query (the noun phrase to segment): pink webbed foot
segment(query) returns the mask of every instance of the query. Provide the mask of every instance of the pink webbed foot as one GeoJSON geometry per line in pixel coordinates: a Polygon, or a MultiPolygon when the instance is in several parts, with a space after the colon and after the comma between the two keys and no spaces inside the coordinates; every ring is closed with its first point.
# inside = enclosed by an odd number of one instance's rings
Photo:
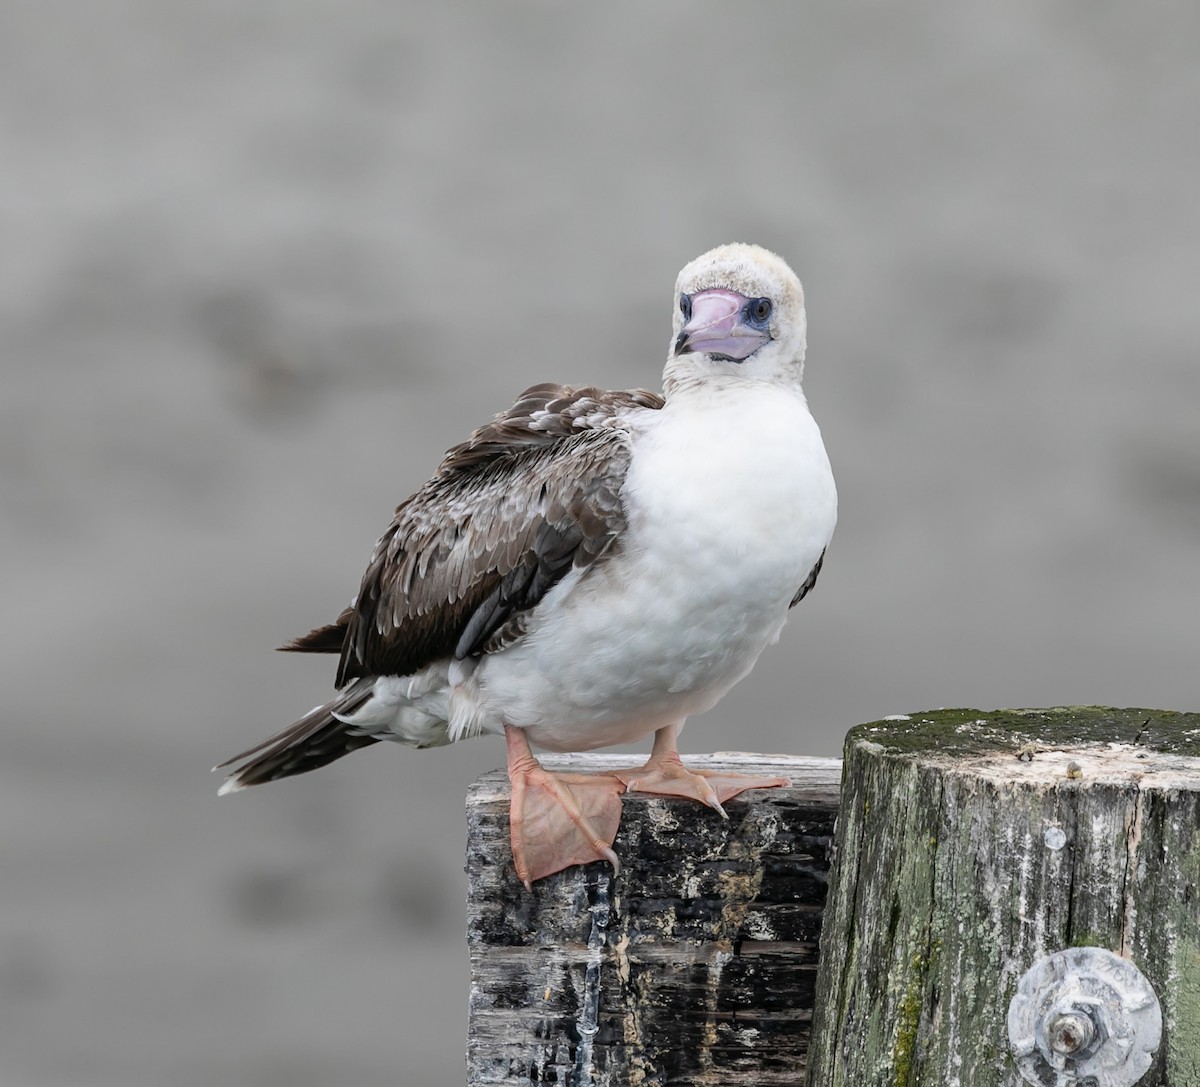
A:
{"type": "Polygon", "coordinates": [[[506,725],[508,748],[508,772],[512,788],[510,807],[510,839],[517,876],[530,889],[532,882],[571,866],[606,859],[618,873],[619,861],[611,847],[620,823],[622,783],[609,775],[556,774],[544,769],[532,755],[522,730],[506,725]]]}
{"type": "Polygon", "coordinates": [[[656,732],[652,754],[644,766],[632,770],[615,772],[613,776],[625,784],[627,791],[695,799],[725,815],[723,803],[749,789],[785,787],[791,784],[788,778],[749,775],[726,771],[690,770],[681,762],[677,748],[677,726],[669,726],[656,732]]]}

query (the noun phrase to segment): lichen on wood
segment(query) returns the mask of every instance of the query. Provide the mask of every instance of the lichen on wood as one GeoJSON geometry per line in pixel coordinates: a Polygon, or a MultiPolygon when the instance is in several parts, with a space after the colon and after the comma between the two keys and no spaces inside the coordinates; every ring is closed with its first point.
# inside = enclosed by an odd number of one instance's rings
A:
{"type": "MultiPolygon", "coordinates": [[[[699,1087],[796,1084],[802,1076],[813,998],[819,932],[840,771],[838,760],[766,756],[691,756],[689,766],[789,776],[792,787],[748,792],[726,804],[729,820],[693,801],[627,794],[615,848],[624,866],[615,880],[606,863],[573,868],[524,889],[513,872],[508,837],[508,783],[502,771],[481,777],[468,794],[468,938],[472,968],[468,1042],[468,1084],[652,1085],[699,1087]]],[[[545,758],[548,768],[588,772],[629,766],[629,756],[590,755],[545,758]]]]}
{"type": "Polygon", "coordinates": [[[814,1087],[1006,1087],[1019,1082],[1008,1051],[1005,1016],[1019,978],[1036,959],[1071,946],[1097,945],[1129,957],[1150,980],[1164,1009],[1164,1039],[1143,1087],[1200,1083],[1200,714],[1074,707],[1039,711],[946,710],[877,722],[854,729],[847,739],[842,801],[822,941],[821,969],[808,1081],[814,1087]]]}

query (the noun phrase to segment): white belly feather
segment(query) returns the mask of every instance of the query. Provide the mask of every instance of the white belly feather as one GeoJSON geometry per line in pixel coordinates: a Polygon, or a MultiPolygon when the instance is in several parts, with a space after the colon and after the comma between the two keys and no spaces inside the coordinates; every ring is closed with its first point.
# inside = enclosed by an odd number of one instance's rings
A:
{"type": "Polygon", "coordinates": [[[557,750],[583,750],[636,739],[662,726],[709,708],[752,667],[764,647],[779,638],[791,600],[829,542],[836,518],[836,491],[820,435],[801,394],[774,386],[749,385],[690,398],[643,417],[623,495],[629,523],[616,554],[583,573],[570,575],[538,606],[538,620],[523,641],[483,660],[458,701],[471,719],[471,731],[499,729],[505,721],[525,728],[534,743],[557,750]]]}

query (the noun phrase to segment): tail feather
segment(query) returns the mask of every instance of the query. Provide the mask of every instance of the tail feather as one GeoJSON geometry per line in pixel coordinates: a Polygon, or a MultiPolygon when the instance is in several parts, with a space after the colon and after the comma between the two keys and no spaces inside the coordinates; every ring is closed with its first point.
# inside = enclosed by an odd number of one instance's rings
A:
{"type": "Polygon", "coordinates": [[[358,749],[377,743],[380,737],[363,734],[339,718],[359,710],[371,697],[375,679],[365,678],[356,681],[331,702],[316,708],[277,734],[214,767],[218,770],[241,764],[230,773],[220,790],[221,794],[237,791],[246,787],[314,770],[358,749]]]}

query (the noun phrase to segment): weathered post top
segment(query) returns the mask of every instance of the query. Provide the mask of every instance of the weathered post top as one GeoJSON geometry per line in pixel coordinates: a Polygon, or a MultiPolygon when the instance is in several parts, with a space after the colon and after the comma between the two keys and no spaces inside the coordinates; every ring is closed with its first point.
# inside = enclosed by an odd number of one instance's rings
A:
{"type": "Polygon", "coordinates": [[[847,738],[842,798],[823,933],[808,1082],[814,1087],[1011,1087],[1022,1082],[1103,1087],[1200,1085],[1200,714],[1079,707],[1044,710],[947,710],[898,717],[855,728],[847,738]],[[1080,946],[1114,952],[1116,957],[1064,953],[1080,946]]]}
{"type": "MultiPolygon", "coordinates": [[[[668,1085],[795,1085],[801,1077],[811,1015],[820,923],[841,768],[839,760],[757,755],[688,756],[689,767],[790,777],[791,787],[744,792],[727,803],[728,819],[694,801],[627,793],[615,848],[623,866],[617,878],[605,862],[573,868],[523,888],[513,868],[508,838],[509,786],[502,770],[482,777],[470,790],[467,805],[468,939],[472,969],[468,1038],[468,1084],[615,1087],[638,1083],[668,1085]]],[[[630,766],[628,754],[545,757],[548,769],[600,773],[630,766]]]]}

